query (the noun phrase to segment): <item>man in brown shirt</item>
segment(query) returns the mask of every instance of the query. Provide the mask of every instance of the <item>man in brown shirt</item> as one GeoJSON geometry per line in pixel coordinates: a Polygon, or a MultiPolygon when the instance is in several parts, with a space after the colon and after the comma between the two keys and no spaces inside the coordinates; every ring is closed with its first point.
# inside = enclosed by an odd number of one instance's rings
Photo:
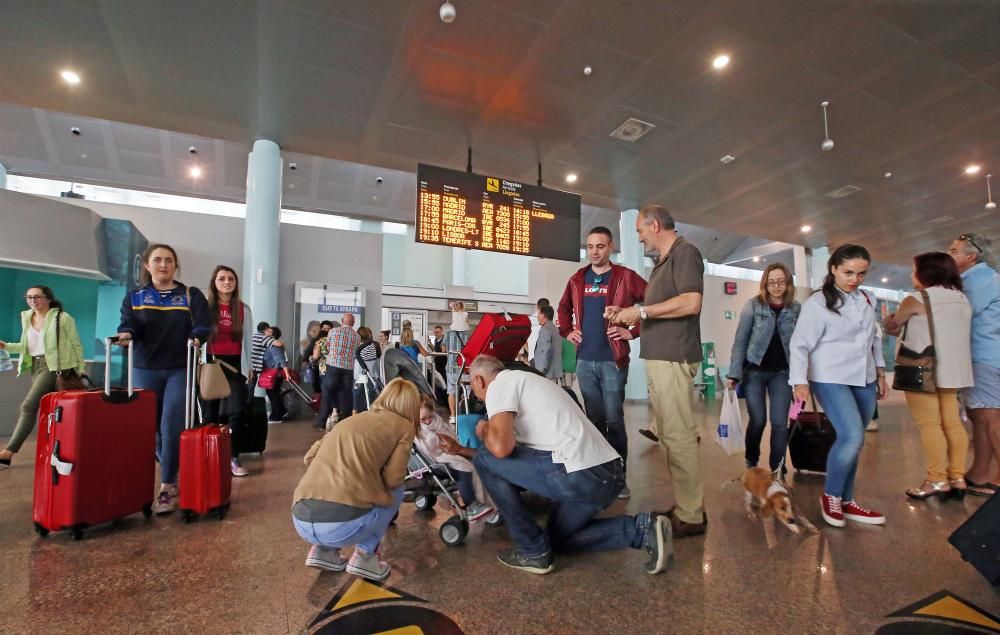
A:
{"type": "Polygon", "coordinates": [[[642,321],[641,358],[645,359],[649,395],[655,414],[654,429],[667,451],[668,469],[674,484],[676,507],[671,514],[674,537],[703,534],[705,530],[704,502],[698,428],[692,410],[693,381],[702,360],[700,320],[704,283],[704,265],[702,255],[696,247],[677,235],[674,221],[668,210],[660,206],[651,206],[640,210],[635,229],[647,251],[656,251],[659,255],[645,292],[645,304],[627,308],[607,307],[606,317],[614,322],[629,325],[642,321]]]}

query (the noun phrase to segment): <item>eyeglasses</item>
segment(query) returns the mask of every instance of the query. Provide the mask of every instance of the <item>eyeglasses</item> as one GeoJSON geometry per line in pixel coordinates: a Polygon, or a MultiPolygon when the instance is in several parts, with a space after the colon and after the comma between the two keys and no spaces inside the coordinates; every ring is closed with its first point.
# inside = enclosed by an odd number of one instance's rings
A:
{"type": "Polygon", "coordinates": [[[976,248],[979,253],[983,253],[983,249],[975,242],[970,234],[963,234],[959,236],[959,240],[963,240],[969,242],[972,246],[976,248]]]}
{"type": "Polygon", "coordinates": [[[39,301],[47,298],[43,295],[25,295],[24,297],[27,301],[31,302],[32,301],[39,301]]]}
{"type": "Polygon", "coordinates": [[[773,287],[781,287],[787,285],[787,280],[770,280],[766,282],[766,286],[773,287]]]}

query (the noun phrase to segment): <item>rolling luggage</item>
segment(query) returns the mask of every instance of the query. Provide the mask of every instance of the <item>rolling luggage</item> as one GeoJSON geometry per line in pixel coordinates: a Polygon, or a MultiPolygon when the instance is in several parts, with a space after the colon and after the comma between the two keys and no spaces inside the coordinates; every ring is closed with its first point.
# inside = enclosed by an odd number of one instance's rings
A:
{"type": "Polygon", "coordinates": [[[245,405],[241,414],[240,429],[232,438],[239,439],[236,449],[236,453],[255,453],[262,454],[266,449],[268,434],[268,429],[266,400],[262,397],[252,397],[245,405]]]}
{"type": "Polygon", "coordinates": [[[506,313],[485,313],[459,354],[458,364],[465,370],[479,354],[491,355],[504,362],[513,362],[531,335],[531,322],[527,315],[510,314],[506,313]]]}
{"type": "MultiPolygon", "coordinates": [[[[151,515],[154,495],[156,438],[156,396],[153,392],[133,389],[133,348],[128,346],[127,389],[110,389],[110,373],[106,372],[104,390],[68,391],[48,393],[41,401],[37,439],[34,483],[33,519],[36,532],[44,538],[50,531],[69,530],[77,541],[82,538],[84,528],[124,517],[141,511],[147,518],[151,515]]],[[[106,370],[110,368],[112,338],[106,338],[106,370]]]]}
{"type": "Polygon", "coordinates": [[[197,407],[197,372],[200,353],[189,339],[186,380],[185,409],[185,429],[182,433],[180,442],[179,503],[182,518],[186,523],[198,516],[211,512],[216,514],[219,520],[223,519],[230,503],[232,482],[231,461],[231,435],[227,428],[213,424],[195,427],[195,411],[197,407]]]}
{"type": "Polygon", "coordinates": [[[952,533],[948,540],[959,552],[964,560],[970,563],[991,584],[995,586],[1000,585],[1000,495],[994,494],[960,526],[952,533]]]}
{"type": "Polygon", "coordinates": [[[788,445],[793,467],[798,471],[826,473],[827,459],[831,448],[836,438],[836,433],[829,419],[824,412],[819,411],[813,398],[812,403],[812,411],[802,410],[798,415],[797,419],[790,420],[789,440],[788,445]]]}

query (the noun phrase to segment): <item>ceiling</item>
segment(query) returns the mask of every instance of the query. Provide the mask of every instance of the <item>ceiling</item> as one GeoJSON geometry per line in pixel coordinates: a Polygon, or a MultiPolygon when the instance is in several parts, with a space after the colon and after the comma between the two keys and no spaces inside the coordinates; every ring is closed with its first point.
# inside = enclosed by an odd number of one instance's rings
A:
{"type": "Polygon", "coordinates": [[[241,196],[248,143],[259,136],[275,139],[300,170],[285,172],[285,203],[329,210],[331,200],[359,215],[411,221],[413,183],[375,185],[376,174],[411,175],[418,161],[462,168],[470,145],[476,170],[533,182],[539,160],[550,185],[572,170],[581,177],[573,187],[594,208],[620,209],[648,203],[664,203],[684,222],[727,232],[813,246],[861,241],[879,260],[905,265],[916,252],[943,248],[948,237],[970,230],[1000,235],[1000,214],[985,211],[984,178],[963,175],[965,164],[1000,165],[1000,2],[980,0],[923,1],[751,0],[454,0],[459,16],[450,26],[438,20],[436,0],[175,0],[168,3],[155,0],[0,0],[0,102],[0,158],[14,172],[42,172],[54,162],[75,169],[117,172],[119,178],[183,183],[188,145],[196,145],[210,178],[191,189],[220,188],[221,196],[241,196]],[[608,134],[630,116],[657,126],[635,144],[611,138],[608,134]],[[829,100],[833,151],[821,152],[823,100],[829,100]],[[78,115],[100,121],[79,138],[68,133],[78,115]],[[56,73],[67,66],[81,73],[83,84],[69,88],[56,73]],[[723,72],[712,71],[709,61],[720,51],[734,60],[723,72]],[[849,197],[833,200],[824,194],[848,184],[862,189],[849,197]],[[110,121],[155,129],[144,135],[116,129],[110,121]]]}

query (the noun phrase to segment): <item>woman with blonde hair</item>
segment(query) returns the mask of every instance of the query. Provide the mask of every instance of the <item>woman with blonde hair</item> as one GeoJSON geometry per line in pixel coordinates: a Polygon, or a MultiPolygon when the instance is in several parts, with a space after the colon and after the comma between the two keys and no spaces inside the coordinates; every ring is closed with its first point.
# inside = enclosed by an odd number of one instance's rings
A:
{"type": "Polygon", "coordinates": [[[746,446],[745,459],[747,467],[755,467],[760,459],[760,445],[768,418],[767,403],[769,398],[771,429],[769,466],[772,472],[785,469],[783,461],[786,454],[788,439],[788,414],[793,391],[789,383],[789,344],[799,316],[801,305],[796,301],[792,275],[783,263],[773,263],[766,268],[761,279],[758,295],[748,301],[742,310],[731,353],[731,361],[726,384],[731,390],[742,381],[749,417],[745,442],[746,446]]]}
{"type": "Polygon", "coordinates": [[[389,575],[390,565],[379,558],[379,546],[390,523],[398,512],[403,496],[403,483],[413,442],[419,428],[420,394],[412,383],[398,378],[388,383],[369,411],[354,415],[340,422],[308,451],[305,457],[306,471],[295,491],[292,512],[294,525],[301,538],[312,544],[305,565],[329,571],[346,571],[373,580],[383,580],[389,575]],[[349,562],[341,557],[340,548],[355,544],[355,550],[349,562]]]}
{"type": "Polygon", "coordinates": [[[414,362],[419,362],[419,355],[428,356],[428,352],[419,341],[415,339],[412,327],[408,326],[404,326],[401,331],[400,344],[400,349],[404,351],[414,362]]]}

